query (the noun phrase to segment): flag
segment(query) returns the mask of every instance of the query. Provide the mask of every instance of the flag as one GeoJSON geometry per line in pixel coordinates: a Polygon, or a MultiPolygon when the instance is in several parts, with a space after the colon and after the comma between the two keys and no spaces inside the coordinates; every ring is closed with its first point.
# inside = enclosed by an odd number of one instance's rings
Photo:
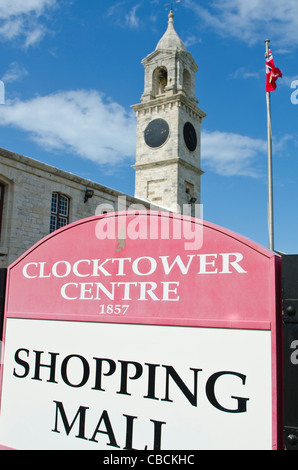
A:
{"type": "Polygon", "coordinates": [[[270,92],[275,90],[277,86],[276,84],[276,80],[280,77],[282,77],[282,73],[280,69],[276,67],[273,60],[273,56],[270,49],[269,51],[269,55],[267,58],[267,53],[265,53],[266,63],[266,92],[270,92]]]}

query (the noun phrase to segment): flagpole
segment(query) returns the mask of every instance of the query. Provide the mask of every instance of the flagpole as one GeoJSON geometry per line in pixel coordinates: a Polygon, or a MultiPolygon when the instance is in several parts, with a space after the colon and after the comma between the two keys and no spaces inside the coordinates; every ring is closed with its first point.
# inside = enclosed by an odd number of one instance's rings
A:
{"type": "MultiPolygon", "coordinates": [[[[274,235],[273,212],[273,189],[272,166],[272,139],[271,116],[271,107],[270,92],[266,91],[267,111],[267,141],[268,163],[268,220],[269,242],[269,247],[273,252],[274,248],[274,235]]],[[[269,47],[270,39],[265,40],[266,45],[266,49],[267,59],[269,56],[269,47]]]]}

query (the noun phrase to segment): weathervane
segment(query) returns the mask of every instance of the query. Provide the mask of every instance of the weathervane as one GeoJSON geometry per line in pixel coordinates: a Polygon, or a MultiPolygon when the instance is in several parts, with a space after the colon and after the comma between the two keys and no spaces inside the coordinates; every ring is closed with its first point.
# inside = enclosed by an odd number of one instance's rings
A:
{"type": "Polygon", "coordinates": [[[168,10],[173,11],[173,4],[176,4],[181,2],[181,0],[177,0],[175,1],[171,0],[171,2],[166,4],[165,5],[166,9],[170,9],[168,10]],[[168,8],[169,7],[171,8],[168,8]]]}

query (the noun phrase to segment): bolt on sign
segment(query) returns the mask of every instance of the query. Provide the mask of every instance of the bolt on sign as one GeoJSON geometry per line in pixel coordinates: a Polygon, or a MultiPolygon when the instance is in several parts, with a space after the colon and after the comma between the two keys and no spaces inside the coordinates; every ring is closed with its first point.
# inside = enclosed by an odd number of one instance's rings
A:
{"type": "Polygon", "coordinates": [[[280,359],[281,311],[279,303],[280,285],[280,256],[218,226],[189,217],[157,212],[120,212],[82,220],[54,232],[37,244],[8,268],[8,274],[3,338],[5,345],[2,359],[1,386],[0,441],[2,448],[25,449],[167,450],[176,449],[278,449],[282,447],[280,359]]]}

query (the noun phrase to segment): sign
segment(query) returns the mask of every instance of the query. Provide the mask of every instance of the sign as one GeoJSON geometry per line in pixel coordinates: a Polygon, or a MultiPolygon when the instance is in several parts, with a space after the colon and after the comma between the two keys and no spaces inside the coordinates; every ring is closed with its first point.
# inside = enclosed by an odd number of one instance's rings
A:
{"type": "Polygon", "coordinates": [[[122,212],[83,220],[56,231],[37,244],[8,269],[5,315],[0,420],[0,443],[5,447],[21,449],[169,450],[174,449],[277,449],[282,447],[280,355],[281,310],[278,302],[280,275],[280,257],[242,237],[209,223],[183,216],[156,212],[122,212]]]}
{"type": "Polygon", "coordinates": [[[284,255],[282,258],[282,283],[283,319],[283,355],[284,399],[284,438],[286,450],[298,450],[298,417],[297,402],[298,380],[297,370],[298,366],[298,318],[297,314],[298,310],[298,255],[284,255]]]}

